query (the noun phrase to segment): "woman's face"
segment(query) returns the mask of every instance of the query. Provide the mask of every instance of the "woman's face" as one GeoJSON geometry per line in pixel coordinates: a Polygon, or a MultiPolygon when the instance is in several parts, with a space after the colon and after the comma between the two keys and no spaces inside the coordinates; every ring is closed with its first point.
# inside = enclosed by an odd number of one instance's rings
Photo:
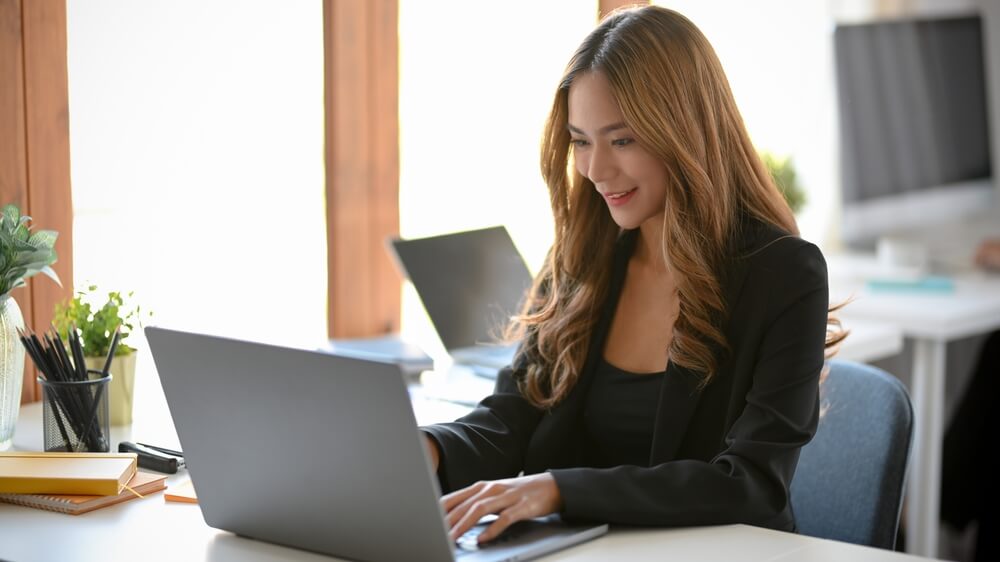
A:
{"type": "Polygon", "coordinates": [[[626,125],[621,111],[612,94],[611,85],[601,72],[587,72],[576,77],[571,84],[568,95],[568,124],[577,171],[592,182],[607,204],[613,220],[623,229],[635,229],[648,220],[663,215],[666,201],[667,178],[666,169],[662,162],[640,145],[634,134],[626,125]]]}

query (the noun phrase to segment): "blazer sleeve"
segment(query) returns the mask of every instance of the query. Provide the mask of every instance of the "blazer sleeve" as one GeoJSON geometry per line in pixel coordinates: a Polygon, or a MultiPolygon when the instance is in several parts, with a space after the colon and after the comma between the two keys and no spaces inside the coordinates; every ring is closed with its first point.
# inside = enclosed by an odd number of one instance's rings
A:
{"type": "Polygon", "coordinates": [[[525,452],[532,434],[544,412],[532,405],[522,396],[515,382],[516,371],[509,367],[499,371],[494,393],[480,402],[472,412],[453,422],[420,427],[421,431],[432,438],[439,448],[440,458],[438,477],[442,494],[462,488],[480,480],[490,480],[512,477],[519,474],[523,468],[525,452]]]}
{"type": "Polygon", "coordinates": [[[743,411],[727,430],[723,450],[711,460],[675,460],[651,467],[621,466],[605,469],[581,468],[550,470],[559,488],[564,505],[563,516],[637,525],[687,525],[741,523],[790,530],[794,529],[788,492],[800,448],[814,436],[818,417],[818,381],[823,367],[828,308],[827,268],[821,253],[813,244],[801,243],[792,250],[768,261],[770,271],[760,272],[769,275],[771,290],[764,320],[764,329],[743,411]]]}

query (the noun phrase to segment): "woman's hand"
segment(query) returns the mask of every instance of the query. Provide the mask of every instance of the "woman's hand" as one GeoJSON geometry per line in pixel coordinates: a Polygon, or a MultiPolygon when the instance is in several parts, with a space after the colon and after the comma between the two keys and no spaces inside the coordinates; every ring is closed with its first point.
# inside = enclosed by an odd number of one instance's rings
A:
{"type": "Polygon", "coordinates": [[[547,473],[502,480],[480,482],[444,496],[440,501],[445,512],[451,540],[455,541],[476,524],[481,517],[490,514],[497,514],[498,518],[478,536],[478,542],[485,542],[493,539],[513,523],[522,520],[543,516],[560,511],[562,507],[561,495],[553,477],[547,473]]]}

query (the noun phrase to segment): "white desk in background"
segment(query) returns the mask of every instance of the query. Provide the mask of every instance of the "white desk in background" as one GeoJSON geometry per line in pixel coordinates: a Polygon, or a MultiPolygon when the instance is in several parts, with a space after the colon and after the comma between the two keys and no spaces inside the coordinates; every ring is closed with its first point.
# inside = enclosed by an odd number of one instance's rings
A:
{"type": "MultiPolygon", "coordinates": [[[[161,492],[75,517],[0,502],[0,559],[22,562],[73,560],[80,562],[117,560],[255,562],[335,560],[325,556],[241,537],[206,526],[197,505],[164,502],[161,492]]],[[[895,552],[742,525],[662,529],[615,528],[606,536],[543,558],[548,561],[583,562],[666,560],[803,562],[841,560],[857,562],[903,562],[920,558],[895,552]]],[[[113,443],[126,439],[137,439],[169,447],[178,443],[155,374],[137,374],[136,409],[132,426],[112,428],[113,443]]],[[[15,449],[38,450],[42,442],[40,402],[23,406],[14,439],[15,449]]],[[[414,406],[419,423],[443,421],[462,414],[468,408],[444,402],[416,398],[414,406]]],[[[489,389],[489,381],[469,379],[469,389],[489,389]]],[[[183,470],[168,478],[168,486],[187,479],[187,472],[183,470]]]]}
{"type": "Polygon", "coordinates": [[[944,402],[947,342],[1000,329],[1000,275],[970,269],[950,275],[955,285],[954,292],[938,293],[871,291],[866,286],[867,280],[881,273],[874,256],[827,255],[831,289],[831,302],[837,302],[848,297],[855,298],[842,313],[846,323],[853,319],[895,324],[914,343],[911,394],[915,416],[915,430],[907,493],[907,552],[932,557],[938,556],[941,454],[945,421],[944,402]]]}
{"type": "Polygon", "coordinates": [[[882,322],[845,316],[841,319],[842,327],[850,332],[847,338],[842,344],[835,358],[865,363],[888,358],[899,354],[903,349],[903,335],[901,329],[895,324],[888,322],[882,322]]]}

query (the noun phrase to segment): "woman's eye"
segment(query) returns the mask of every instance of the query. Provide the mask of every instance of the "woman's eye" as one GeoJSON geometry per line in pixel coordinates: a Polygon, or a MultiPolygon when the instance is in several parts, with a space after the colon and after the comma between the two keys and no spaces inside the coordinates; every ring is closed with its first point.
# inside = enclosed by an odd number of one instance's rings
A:
{"type": "Polygon", "coordinates": [[[612,141],[612,145],[620,147],[629,145],[635,141],[631,138],[623,138],[621,139],[616,139],[612,141]]]}
{"type": "Polygon", "coordinates": [[[580,139],[570,139],[570,144],[575,147],[583,147],[587,146],[588,142],[586,140],[580,139]]]}

